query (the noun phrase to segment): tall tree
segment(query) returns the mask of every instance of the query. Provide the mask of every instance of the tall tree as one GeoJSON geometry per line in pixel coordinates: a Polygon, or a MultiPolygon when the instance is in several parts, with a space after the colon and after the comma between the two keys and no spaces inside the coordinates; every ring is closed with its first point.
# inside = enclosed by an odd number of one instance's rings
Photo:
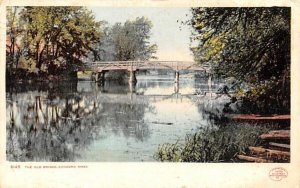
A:
{"type": "Polygon", "coordinates": [[[124,24],[118,23],[113,25],[109,33],[111,46],[113,46],[113,52],[114,60],[126,61],[129,60],[147,60],[152,58],[156,58],[154,55],[157,49],[157,44],[150,44],[150,38],[152,25],[151,21],[144,17],[138,18],[133,21],[127,20],[124,24]]]}
{"type": "Polygon", "coordinates": [[[247,83],[251,87],[251,91],[241,94],[253,103],[263,106],[271,112],[282,109],[289,111],[290,101],[290,8],[274,7],[268,8],[191,8],[192,18],[190,23],[194,31],[193,40],[199,44],[191,50],[194,52],[195,59],[201,63],[210,63],[215,73],[226,76],[231,76],[247,83]]]}
{"type": "Polygon", "coordinates": [[[20,39],[23,32],[22,21],[21,23],[18,14],[20,8],[15,6],[16,7],[7,7],[6,12],[6,29],[7,27],[6,34],[7,38],[6,39],[6,65],[11,71],[12,67],[17,68],[20,57],[22,53],[22,48],[20,45],[20,39]]]}
{"type": "Polygon", "coordinates": [[[99,42],[102,34],[99,32],[100,22],[95,21],[95,18],[92,12],[82,7],[24,7],[21,13],[21,18],[25,23],[26,33],[23,38],[23,42],[27,49],[27,56],[35,61],[37,67],[40,71],[44,66],[48,68],[48,72],[51,67],[59,67],[65,69],[70,69],[74,68],[79,64],[80,64],[83,57],[87,56],[88,52],[94,50],[93,45],[99,42]]]}

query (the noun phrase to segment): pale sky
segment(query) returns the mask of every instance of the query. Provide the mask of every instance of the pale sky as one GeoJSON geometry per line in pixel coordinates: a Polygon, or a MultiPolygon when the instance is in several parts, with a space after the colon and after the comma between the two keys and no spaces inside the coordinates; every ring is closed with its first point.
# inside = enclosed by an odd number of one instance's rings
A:
{"type": "Polygon", "coordinates": [[[158,44],[158,49],[156,55],[159,59],[157,60],[168,60],[189,61],[193,61],[193,57],[189,48],[189,41],[190,31],[188,26],[183,26],[180,24],[181,19],[183,21],[185,21],[191,17],[186,15],[190,15],[189,8],[155,7],[152,8],[148,7],[124,7],[120,8],[114,7],[87,7],[94,12],[97,20],[105,20],[111,25],[117,22],[121,22],[123,23],[127,20],[135,20],[136,17],[140,17],[144,16],[151,20],[153,25],[151,38],[151,42],[158,44]],[[178,23],[177,24],[177,20],[180,20],[178,23]],[[181,29],[178,27],[182,26],[181,29]]]}

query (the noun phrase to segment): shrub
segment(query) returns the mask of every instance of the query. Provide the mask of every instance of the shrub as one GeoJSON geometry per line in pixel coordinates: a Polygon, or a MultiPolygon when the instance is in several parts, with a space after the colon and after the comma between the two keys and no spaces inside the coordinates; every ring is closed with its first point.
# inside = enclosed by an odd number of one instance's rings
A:
{"type": "Polygon", "coordinates": [[[180,162],[234,162],[236,155],[243,152],[250,146],[255,146],[261,143],[261,142],[258,138],[259,135],[264,133],[268,131],[268,129],[264,127],[257,126],[246,123],[232,123],[216,128],[211,128],[211,127],[199,129],[196,133],[187,135],[183,143],[178,140],[175,144],[169,143],[164,144],[159,146],[158,151],[155,153],[154,158],[159,161],[180,162]]]}

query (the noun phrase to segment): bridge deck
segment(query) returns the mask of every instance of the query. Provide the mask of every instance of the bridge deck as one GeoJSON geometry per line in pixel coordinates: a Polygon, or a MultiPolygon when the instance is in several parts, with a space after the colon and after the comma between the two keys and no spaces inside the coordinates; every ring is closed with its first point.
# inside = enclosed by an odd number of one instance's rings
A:
{"type": "Polygon", "coordinates": [[[166,70],[164,69],[177,71],[186,70],[203,71],[207,71],[210,69],[209,66],[205,65],[199,65],[199,64],[195,62],[179,61],[107,61],[103,62],[99,61],[99,62],[86,63],[82,69],[86,71],[100,72],[103,71],[108,70],[106,71],[113,70],[126,70],[130,71],[143,70],[166,70]]]}

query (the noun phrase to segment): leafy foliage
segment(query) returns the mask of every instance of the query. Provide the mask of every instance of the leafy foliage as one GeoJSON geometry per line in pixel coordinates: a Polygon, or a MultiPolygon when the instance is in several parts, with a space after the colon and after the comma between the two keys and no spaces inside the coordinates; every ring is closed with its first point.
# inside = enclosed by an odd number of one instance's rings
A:
{"type": "Polygon", "coordinates": [[[115,24],[112,28],[111,31],[112,38],[112,42],[115,48],[115,58],[118,60],[124,60],[122,61],[131,60],[147,60],[154,57],[151,55],[156,52],[156,45],[150,45],[149,43],[150,35],[150,31],[152,26],[151,21],[145,18],[146,17],[136,18],[135,22],[127,20],[123,26],[119,23],[115,24]]]}
{"type": "MultiPolygon", "coordinates": [[[[93,45],[101,40],[101,33],[99,30],[101,23],[96,21],[91,11],[81,7],[20,7],[18,17],[15,10],[13,11],[13,15],[18,18],[18,22],[18,23],[22,23],[22,31],[20,34],[21,41],[20,43],[24,52],[23,55],[25,58],[24,62],[34,62],[35,66],[38,71],[45,70],[52,74],[57,73],[57,69],[62,69],[64,70],[69,69],[71,70],[81,63],[83,57],[87,56],[88,52],[93,50],[93,45]]],[[[12,9],[17,9],[14,7],[8,7],[8,13],[12,9]]],[[[14,33],[8,30],[11,35],[14,33]]],[[[8,37],[12,40],[14,38],[8,37]]]]}
{"type": "Polygon", "coordinates": [[[282,112],[284,111],[289,112],[290,102],[290,8],[274,7],[270,8],[191,8],[192,18],[189,23],[194,30],[193,37],[194,42],[197,42],[197,46],[192,48],[196,60],[202,63],[210,63],[215,73],[227,77],[234,77],[239,80],[245,82],[252,88],[256,90],[260,89],[259,93],[249,90],[249,94],[244,91],[244,97],[249,97],[252,102],[254,98],[261,99],[254,103],[269,104],[273,104],[273,111],[268,111],[268,107],[260,105],[266,113],[282,112]]]}
{"type": "Polygon", "coordinates": [[[98,60],[109,60],[107,61],[116,60],[120,61],[135,60],[146,60],[157,57],[153,56],[156,52],[157,48],[157,44],[150,44],[150,38],[152,25],[151,21],[144,17],[138,17],[134,20],[128,20],[123,24],[121,23],[117,23],[110,27],[106,27],[104,30],[105,35],[104,40],[100,42],[98,46],[100,57],[98,60]]]}

